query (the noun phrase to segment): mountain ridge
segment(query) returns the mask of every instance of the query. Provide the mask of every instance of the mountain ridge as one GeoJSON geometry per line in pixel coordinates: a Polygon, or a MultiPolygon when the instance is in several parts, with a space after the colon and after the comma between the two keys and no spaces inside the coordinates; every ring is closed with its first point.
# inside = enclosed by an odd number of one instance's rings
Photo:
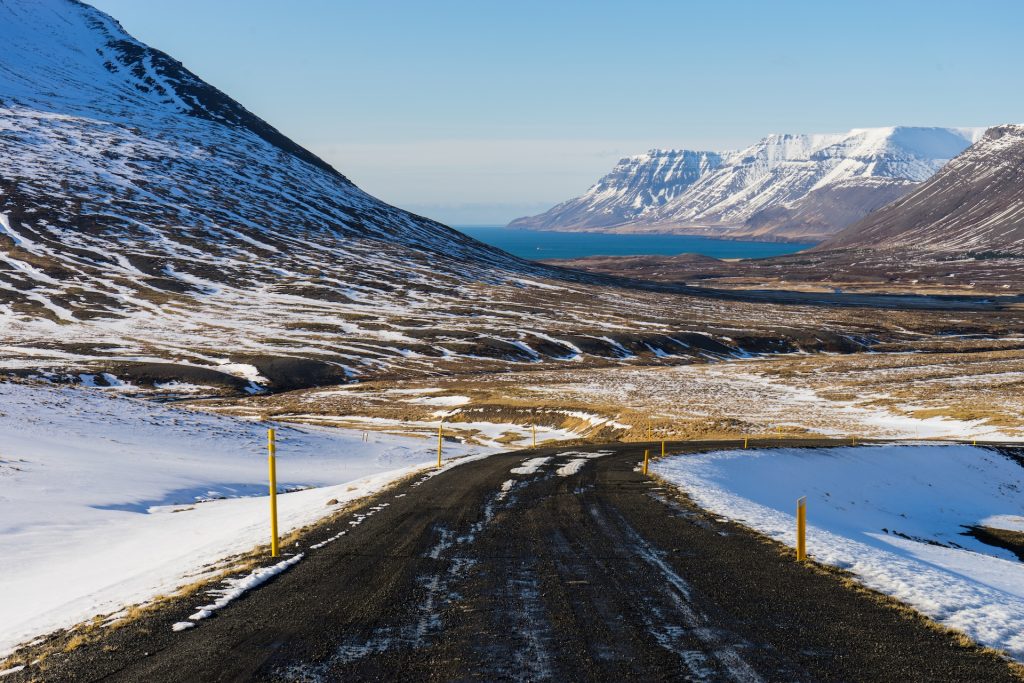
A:
{"type": "Polygon", "coordinates": [[[883,249],[907,249],[972,253],[995,251],[1024,255],[1024,124],[1005,124],[989,128],[977,142],[953,160],[931,178],[903,197],[858,221],[816,248],[821,251],[856,248],[883,249]]]}
{"type": "Polygon", "coordinates": [[[581,196],[562,203],[541,215],[516,219],[508,225],[533,229],[684,232],[732,237],[786,236],[788,227],[802,214],[817,213],[815,220],[804,220],[805,230],[797,230],[794,238],[821,237],[831,234],[910,189],[936,172],[946,161],[962,151],[984,130],[976,128],[932,128],[896,126],[884,128],[863,128],[837,134],[773,134],[742,150],[718,153],[669,150],[655,150],[621,160],[616,167],[581,196]],[[679,155],[713,154],[719,163],[700,168],[701,173],[682,182],[663,172],[664,159],[679,155]]]}
{"type": "MultiPolygon", "coordinates": [[[[245,127],[277,147],[342,178],[342,174],[321,158],[299,145],[220,90],[204,81],[171,56],[132,37],[115,18],[80,0],[69,0],[69,4],[83,14],[84,21],[107,38],[103,47],[95,47],[97,54],[103,59],[102,66],[115,77],[122,71],[128,71],[135,80],[129,84],[142,95],[155,94],[169,102],[175,102],[189,115],[229,125],[245,127]]],[[[51,27],[58,16],[53,13],[67,8],[62,5],[40,0],[31,18],[38,31],[41,24],[51,27]]],[[[12,28],[22,22],[15,15],[26,10],[19,2],[0,2],[0,11],[8,13],[4,24],[12,28]]],[[[5,46],[15,50],[24,42],[17,32],[8,31],[4,35],[5,46]]]]}

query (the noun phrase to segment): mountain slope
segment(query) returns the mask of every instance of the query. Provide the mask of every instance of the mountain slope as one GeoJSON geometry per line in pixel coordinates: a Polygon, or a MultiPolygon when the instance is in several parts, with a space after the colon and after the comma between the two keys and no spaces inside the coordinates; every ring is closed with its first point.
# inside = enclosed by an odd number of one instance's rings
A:
{"type": "Polygon", "coordinates": [[[820,250],[850,248],[895,249],[918,249],[969,253],[992,252],[1024,253],[1024,125],[1004,125],[989,129],[979,141],[944,167],[939,173],[900,200],[877,211],[819,246],[820,250]]]}
{"type": "Polygon", "coordinates": [[[897,179],[868,177],[844,180],[813,190],[798,200],[758,211],[745,221],[742,226],[728,231],[731,238],[794,241],[813,241],[855,222],[866,215],[900,198],[915,187],[916,183],[897,179]]]}
{"type": "Polygon", "coordinates": [[[675,168],[662,162],[665,156],[685,153],[656,151],[623,160],[612,172],[580,198],[565,203],[540,216],[514,220],[512,226],[552,229],[608,229],[618,231],[718,232],[727,236],[751,236],[761,238],[820,237],[833,233],[913,188],[915,183],[924,181],[977,138],[982,129],[892,127],[854,130],[841,134],[805,135],[770,135],[747,149],[719,154],[698,153],[716,159],[686,184],[671,182],[675,168]]]}
{"type": "Polygon", "coordinates": [[[849,326],[840,313],[823,319],[811,308],[748,304],[700,295],[630,288],[617,281],[522,261],[439,224],[388,205],[364,193],[342,175],[167,56],[134,40],[110,17],[76,0],[0,0],[0,233],[0,370],[101,384],[125,381],[144,387],[220,386],[230,390],[285,389],[363,378],[507,368],[510,363],[614,363],[669,358],[705,360],[753,349],[851,348],[880,331],[874,323],[849,326]],[[740,325],[751,334],[736,342],[733,331],[740,325]]]}

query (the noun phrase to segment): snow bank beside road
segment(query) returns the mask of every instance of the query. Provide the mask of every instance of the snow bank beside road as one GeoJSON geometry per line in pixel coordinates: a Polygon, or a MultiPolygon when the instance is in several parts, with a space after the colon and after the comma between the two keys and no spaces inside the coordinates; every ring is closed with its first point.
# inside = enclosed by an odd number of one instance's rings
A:
{"type": "Polygon", "coordinates": [[[654,471],[687,491],[696,503],[711,511],[737,520],[790,546],[795,545],[795,502],[799,496],[808,496],[808,553],[817,561],[848,569],[869,587],[894,596],[944,624],[961,630],[982,644],[1005,650],[1024,662],[1024,565],[1009,551],[984,544],[962,532],[991,518],[1008,519],[1024,516],[1024,467],[996,452],[975,447],[929,445],[818,449],[788,449],[733,451],[673,457],[655,464],[654,471]]]}
{"type": "MultiPolygon", "coordinates": [[[[167,593],[199,577],[208,564],[268,542],[265,427],[251,421],[174,408],[90,390],[0,383],[0,580],[5,596],[0,602],[0,654],[37,635],[167,593]]],[[[304,489],[278,496],[281,534],[310,523],[333,511],[325,502],[333,498],[343,503],[374,492],[434,461],[434,441],[374,434],[364,444],[362,434],[340,430],[278,426],[278,481],[282,490],[304,489]]],[[[446,443],[446,458],[484,450],[446,443]]]]}

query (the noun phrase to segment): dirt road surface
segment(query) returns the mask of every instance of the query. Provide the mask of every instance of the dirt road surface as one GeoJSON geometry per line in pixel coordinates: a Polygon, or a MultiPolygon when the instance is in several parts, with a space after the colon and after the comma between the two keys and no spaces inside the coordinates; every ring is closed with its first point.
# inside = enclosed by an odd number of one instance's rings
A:
{"type": "MultiPolygon", "coordinates": [[[[306,557],[289,571],[188,630],[173,633],[170,625],[187,618],[204,596],[174,603],[117,631],[105,641],[50,660],[43,671],[30,668],[6,679],[78,681],[362,681],[367,680],[481,681],[1018,681],[1002,659],[969,646],[863,591],[850,590],[834,575],[798,564],[776,544],[694,507],[683,495],[637,471],[644,445],[617,444],[603,447],[552,448],[497,455],[417,478],[384,493],[359,513],[342,516],[300,542],[306,557]],[[345,536],[316,547],[346,528],[345,536]]],[[[700,444],[676,444],[672,452],[699,450],[700,444]]]]}

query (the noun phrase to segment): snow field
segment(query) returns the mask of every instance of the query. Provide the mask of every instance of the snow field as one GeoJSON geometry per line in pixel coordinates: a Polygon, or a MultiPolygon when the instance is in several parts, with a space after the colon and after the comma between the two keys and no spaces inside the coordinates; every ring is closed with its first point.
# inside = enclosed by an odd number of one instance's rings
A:
{"type": "Polygon", "coordinates": [[[816,561],[847,569],[869,587],[895,597],[945,625],[960,630],[983,645],[1001,649],[1024,662],[1024,566],[1010,551],[987,545],[963,533],[973,526],[990,523],[998,527],[1018,525],[1024,516],[1024,466],[995,451],[967,446],[885,446],[850,448],[746,450],[671,457],[654,464],[653,471],[685,490],[697,504],[712,512],[740,522],[787,545],[795,547],[795,510],[798,497],[808,496],[807,553],[816,561]]]}
{"type": "MultiPolygon", "coordinates": [[[[0,383],[0,582],[6,593],[0,604],[0,656],[36,636],[172,592],[179,587],[215,573],[217,562],[269,542],[266,470],[266,425],[241,419],[167,407],[96,390],[0,383]]],[[[334,498],[342,504],[372,494],[434,462],[433,440],[373,434],[367,443],[358,431],[277,425],[278,443],[279,527],[281,534],[312,523],[338,509],[325,503],[334,498]]],[[[489,454],[491,449],[447,443],[446,457],[489,454]]]]}

